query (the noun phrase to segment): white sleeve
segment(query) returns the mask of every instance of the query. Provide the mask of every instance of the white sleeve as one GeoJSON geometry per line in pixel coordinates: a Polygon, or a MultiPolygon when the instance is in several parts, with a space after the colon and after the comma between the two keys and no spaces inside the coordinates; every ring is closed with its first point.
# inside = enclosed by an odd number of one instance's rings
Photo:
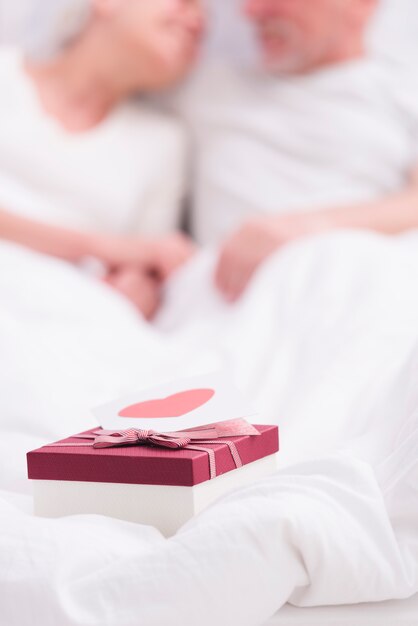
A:
{"type": "Polygon", "coordinates": [[[392,91],[395,99],[398,112],[402,119],[402,125],[406,128],[407,134],[410,140],[411,166],[418,165],[418,74],[415,68],[412,70],[403,64],[398,65],[395,79],[392,85],[392,91]]]}

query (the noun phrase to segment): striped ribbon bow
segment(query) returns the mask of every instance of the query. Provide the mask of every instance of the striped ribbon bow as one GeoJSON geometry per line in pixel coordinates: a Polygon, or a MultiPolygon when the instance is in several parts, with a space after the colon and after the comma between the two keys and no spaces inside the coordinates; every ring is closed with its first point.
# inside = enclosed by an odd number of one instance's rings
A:
{"type": "Polygon", "coordinates": [[[131,428],[126,430],[114,431],[100,429],[89,434],[77,435],[77,439],[90,439],[91,443],[58,443],[46,447],[70,447],[87,446],[99,449],[125,446],[148,445],[172,449],[186,449],[207,452],[209,460],[210,478],[215,478],[217,474],[215,453],[213,449],[205,446],[223,444],[227,445],[237,468],[242,466],[242,461],[234,442],[226,438],[247,435],[260,435],[259,431],[244,419],[236,419],[196,428],[186,431],[162,433],[151,430],[144,430],[131,428]]]}
{"type": "Polygon", "coordinates": [[[93,444],[93,448],[106,448],[118,446],[141,445],[145,445],[150,444],[159,447],[174,449],[182,449],[188,447],[193,440],[217,439],[218,435],[216,429],[206,429],[193,432],[185,432],[161,433],[151,430],[145,430],[130,428],[130,429],[118,431],[105,431],[101,430],[94,433],[95,437],[93,444]]]}

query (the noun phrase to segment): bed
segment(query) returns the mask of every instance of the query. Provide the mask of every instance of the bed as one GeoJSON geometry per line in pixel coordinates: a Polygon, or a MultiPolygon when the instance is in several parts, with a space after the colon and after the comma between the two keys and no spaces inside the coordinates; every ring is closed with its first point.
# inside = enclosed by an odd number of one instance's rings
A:
{"type": "MultiPolygon", "coordinates": [[[[32,626],[34,619],[45,626],[161,626],[166,623],[188,625],[293,626],[414,625],[418,624],[418,430],[416,381],[418,372],[418,237],[392,239],[347,231],[291,246],[266,264],[237,308],[226,307],[212,288],[213,252],[205,252],[175,277],[167,289],[166,304],[154,326],[150,328],[121,297],[78,270],[7,244],[0,244],[0,617],[2,626],[32,626]],[[157,384],[182,372],[182,376],[224,368],[234,372],[237,385],[247,390],[266,422],[278,423],[281,430],[280,472],[262,483],[223,498],[167,541],[154,529],[99,517],[75,517],[43,521],[32,516],[31,486],[26,478],[25,452],[93,425],[86,410],[137,388],[157,384]],[[299,605],[343,604],[338,608],[295,608],[285,603],[299,605]]],[[[18,168],[9,176],[2,171],[2,200],[12,202],[25,214],[34,200],[17,188],[18,168]]],[[[38,171],[25,165],[37,187],[36,206],[43,206],[48,195],[38,171]]],[[[170,129],[170,163],[182,154],[181,135],[170,129]]],[[[137,187],[128,198],[133,212],[151,194],[137,187]]],[[[180,170],[172,173],[169,194],[178,200],[180,170]]],[[[152,206],[165,210],[168,198],[151,195],[152,206]]],[[[109,214],[119,206],[119,198],[108,192],[109,214]]],[[[71,150],[67,158],[89,157],[86,143],[80,154],[71,150]]],[[[155,172],[168,165],[155,153],[155,172]]],[[[16,146],[15,165],[28,152],[16,146]]],[[[143,157],[133,143],[132,162],[143,157]]],[[[113,120],[102,138],[122,123],[113,120]]],[[[63,184],[66,198],[72,181],[64,177],[63,184]]],[[[59,194],[48,205],[51,211],[59,201],[59,194]]],[[[127,169],[121,173],[131,179],[136,173],[127,169]]],[[[149,224],[150,231],[159,230],[161,224],[149,224]]],[[[109,180],[109,189],[122,182],[109,180]]]]}
{"type": "MultiPolygon", "coordinates": [[[[138,622],[153,626],[169,623],[199,624],[264,624],[286,601],[303,606],[356,603],[409,597],[418,591],[418,399],[417,394],[418,346],[418,258],[416,240],[390,239],[358,233],[341,233],[294,245],[272,258],[255,280],[243,301],[232,310],[209,288],[213,265],[212,253],[204,253],[174,278],[167,291],[165,308],[153,329],[142,322],[130,306],[106,287],[66,265],[8,245],[0,245],[0,344],[0,368],[4,392],[0,396],[0,601],[4,626],[30,626],[34,612],[45,626],[132,626],[138,622]],[[253,486],[228,494],[183,527],[176,536],[167,541],[153,528],[92,516],[77,516],[55,520],[35,519],[31,514],[31,487],[26,479],[25,452],[44,443],[93,426],[86,410],[131,389],[182,374],[210,371],[222,365],[233,370],[238,386],[246,388],[266,420],[280,424],[282,438],[279,472],[253,486]],[[34,280],[25,281],[29,270],[34,280]]],[[[285,608],[276,618],[278,624],[322,614],[319,610],[285,608]]],[[[347,610],[328,609],[330,617],[347,614],[347,610]]]]}

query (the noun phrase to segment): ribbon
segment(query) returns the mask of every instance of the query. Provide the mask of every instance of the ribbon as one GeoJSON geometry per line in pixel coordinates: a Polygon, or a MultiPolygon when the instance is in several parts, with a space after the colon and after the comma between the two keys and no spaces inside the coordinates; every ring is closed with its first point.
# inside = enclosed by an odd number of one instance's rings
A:
{"type": "Polygon", "coordinates": [[[238,419],[200,427],[185,431],[162,433],[151,430],[136,429],[132,428],[126,430],[114,431],[101,429],[88,434],[78,435],[74,438],[91,440],[91,443],[62,443],[52,444],[45,447],[91,447],[98,449],[117,447],[123,446],[148,445],[176,450],[185,449],[203,451],[208,454],[210,476],[211,480],[217,476],[215,453],[213,449],[205,446],[210,445],[218,445],[222,443],[228,446],[236,467],[242,467],[242,461],[234,442],[225,438],[245,435],[256,436],[261,435],[255,428],[243,419],[238,419]]]}

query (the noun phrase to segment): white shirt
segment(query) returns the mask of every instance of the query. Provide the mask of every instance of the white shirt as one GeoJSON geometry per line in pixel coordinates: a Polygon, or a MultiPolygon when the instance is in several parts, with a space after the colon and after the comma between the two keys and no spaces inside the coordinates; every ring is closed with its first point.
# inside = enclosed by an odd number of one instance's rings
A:
{"type": "Polygon", "coordinates": [[[0,52],[0,207],[27,217],[45,222],[80,229],[116,232],[140,232],[152,234],[164,233],[178,226],[184,194],[186,140],[184,130],[175,119],[149,110],[141,103],[127,103],[117,108],[103,124],[87,133],[69,134],[44,113],[32,85],[21,69],[19,56],[11,52],[0,52]]]}
{"type": "Polygon", "coordinates": [[[266,213],[279,213],[337,207],[375,199],[402,188],[409,171],[418,160],[418,92],[396,64],[366,58],[334,66],[304,76],[281,78],[252,70],[208,64],[190,84],[183,95],[181,105],[193,131],[195,142],[193,231],[201,243],[218,242],[251,215],[266,213]]]}

